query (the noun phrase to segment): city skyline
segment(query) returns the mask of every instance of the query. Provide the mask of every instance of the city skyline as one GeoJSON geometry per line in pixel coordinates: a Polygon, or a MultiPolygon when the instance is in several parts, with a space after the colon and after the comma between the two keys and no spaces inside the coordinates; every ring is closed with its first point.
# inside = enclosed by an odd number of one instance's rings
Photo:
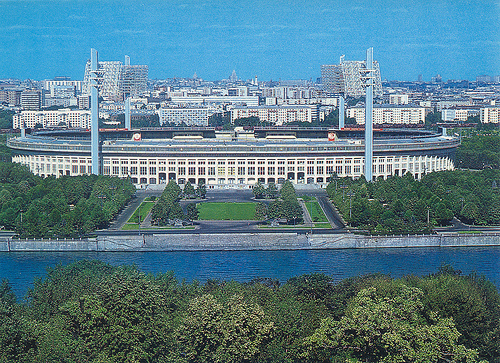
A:
{"type": "Polygon", "coordinates": [[[481,74],[500,75],[500,34],[499,29],[500,2],[491,0],[479,2],[457,1],[450,4],[444,1],[391,1],[369,2],[364,0],[352,1],[294,1],[284,4],[277,2],[254,1],[250,4],[241,2],[215,1],[198,2],[193,0],[171,2],[147,1],[136,3],[129,1],[36,1],[0,0],[0,55],[0,78],[49,79],[58,76],[68,76],[74,79],[83,79],[84,67],[92,47],[98,49],[100,60],[122,60],[125,54],[130,56],[133,64],[149,65],[149,78],[191,77],[195,73],[204,80],[226,79],[234,69],[242,80],[256,77],[263,80],[294,79],[315,79],[321,76],[321,64],[337,64],[342,54],[349,60],[363,60],[365,49],[373,45],[375,58],[380,62],[382,79],[416,80],[421,73],[424,81],[439,73],[444,79],[474,79],[481,74]]]}

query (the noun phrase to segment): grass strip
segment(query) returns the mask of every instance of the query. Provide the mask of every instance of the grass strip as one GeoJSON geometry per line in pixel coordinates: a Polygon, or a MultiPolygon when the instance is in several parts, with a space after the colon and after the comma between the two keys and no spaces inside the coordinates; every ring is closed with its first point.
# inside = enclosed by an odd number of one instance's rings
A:
{"type": "Polygon", "coordinates": [[[254,220],[255,212],[255,208],[256,204],[251,202],[245,203],[226,203],[215,202],[211,203],[201,203],[197,204],[199,215],[198,220],[254,220]]]}

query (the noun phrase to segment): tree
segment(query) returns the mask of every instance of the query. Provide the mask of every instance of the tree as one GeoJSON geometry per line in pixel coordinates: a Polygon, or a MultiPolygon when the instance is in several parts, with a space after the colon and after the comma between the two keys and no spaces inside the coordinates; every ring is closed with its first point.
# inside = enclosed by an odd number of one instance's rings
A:
{"type": "Polygon", "coordinates": [[[198,218],[199,212],[196,203],[191,203],[187,205],[187,212],[186,217],[190,220],[197,220],[198,218]]]}
{"type": "Polygon", "coordinates": [[[252,191],[255,199],[263,199],[266,191],[263,185],[259,182],[258,182],[253,186],[252,191]]]}
{"type": "Polygon", "coordinates": [[[206,197],[206,193],[207,191],[206,186],[204,182],[200,181],[197,187],[196,191],[196,195],[200,198],[204,199],[206,197]]]}
{"type": "Polygon", "coordinates": [[[423,294],[421,290],[401,284],[400,286],[389,286],[389,292],[379,291],[374,287],[361,290],[351,302],[348,307],[345,315],[338,321],[328,318],[322,320],[321,325],[314,333],[306,339],[307,352],[303,355],[310,357],[316,357],[317,361],[330,361],[333,356],[351,361],[404,362],[437,362],[446,361],[459,362],[464,361],[475,362],[478,355],[477,351],[469,349],[457,343],[460,335],[452,319],[448,318],[440,318],[437,314],[424,311],[424,306],[421,300],[423,294]]]}
{"type": "Polygon", "coordinates": [[[255,210],[255,214],[254,218],[257,220],[263,220],[266,218],[267,214],[267,206],[263,203],[258,203],[256,206],[255,210]]]}
{"type": "Polygon", "coordinates": [[[194,188],[190,182],[188,181],[184,187],[183,194],[185,198],[192,198],[196,196],[196,193],[194,188]]]}
{"type": "Polygon", "coordinates": [[[279,193],[279,192],[275,184],[274,183],[270,183],[268,186],[268,188],[266,190],[266,196],[271,199],[274,199],[278,197],[279,193]]]}
{"type": "Polygon", "coordinates": [[[262,308],[258,305],[245,302],[241,295],[232,295],[226,303],[221,303],[212,294],[206,294],[191,300],[187,312],[178,331],[178,335],[183,352],[189,361],[202,362],[245,362],[253,360],[259,353],[271,335],[274,326],[273,322],[268,322],[262,308]]]}

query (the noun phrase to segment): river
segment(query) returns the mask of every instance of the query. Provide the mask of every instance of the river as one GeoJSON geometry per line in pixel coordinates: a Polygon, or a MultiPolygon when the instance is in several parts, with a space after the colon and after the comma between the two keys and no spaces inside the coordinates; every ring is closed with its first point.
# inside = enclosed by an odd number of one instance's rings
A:
{"type": "Polygon", "coordinates": [[[466,275],[473,272],[486,276],[500,291],[500,247],[475,247],[437,248],[390,248],[368,249],[319,250],[269,251],[218,251],[196,252],[6,252],[0,253],[0,279],[8,279],[19,299],[24,297],[36,278],[45,276],[46,269],[59,263],[64,265],[74,261],[85,259],[97,259],[113,265],[124,265],[136,264],[141,271],[152,273],[174,271],[177,278],[189,281],[197,280],[203,282],[210,278],[241,281],[248,281],[256,277],[269,277],[284,282],[290,277],[308,273],[321,272],[333,277],[335,281],[358,275],[378,272],[397,277],[412,274],[420,276],[435,272],[443,264],[449,264],[466,275]]]}

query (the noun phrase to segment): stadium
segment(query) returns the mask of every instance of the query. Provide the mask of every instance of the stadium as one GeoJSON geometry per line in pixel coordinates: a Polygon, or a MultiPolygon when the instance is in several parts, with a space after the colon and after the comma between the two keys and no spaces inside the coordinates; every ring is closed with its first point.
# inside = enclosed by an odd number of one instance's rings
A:
{"type": "MultiPolygon", "coordinates": [[[[210,188],[248,188],[259,181],[264,184],[281,183],[288,179],[297,184],[318,184],[324,187],[332,176],[359,178],[364,174],[364,130],[355,128],[332,129],[324,128],[282,128],[270,127],[229,131],[217,130],[213,128],[164,128],[99,130],[99,170],[101,174],[129,178],[138,188],[167,183],[170,179],[184,185],[188,181],[193,184],[204,183],[210,188]]],[[[373,154],[373,176],[385,178],[394,175],[403,175],[408,172],[418,179],[426,173],[454,169],[454,154],[460,142],[459,138],[435,132],[415,129],[375,129],[374,133],[373,154]]],[[[10,139],[7,144],[12,150],[12,161],[28,166],[33,173],[43,177],[51,175],[59,176],[68,175],[73,176],[92,173],[90,130],[64,129],[60,130],[34,130],[19,137],[10,139]]]]}

